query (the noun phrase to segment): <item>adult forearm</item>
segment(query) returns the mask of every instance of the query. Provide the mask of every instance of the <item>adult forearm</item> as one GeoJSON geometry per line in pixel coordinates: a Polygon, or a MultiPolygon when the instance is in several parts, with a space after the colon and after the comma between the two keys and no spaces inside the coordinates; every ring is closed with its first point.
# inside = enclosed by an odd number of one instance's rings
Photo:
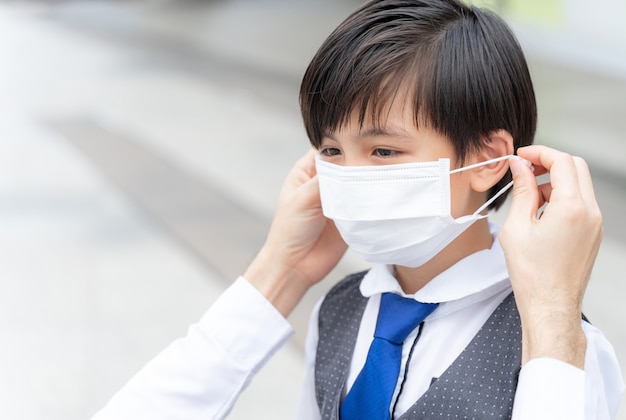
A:
{"type": "Polygon", "coordinates": [[[287,317],[292,311],[302,298],[310,286],[307,282],[297,278],[299,273],[293,271],[293,269],[279,261],[281,257],[274,254],[270,249],[263,248],[249,267],[244,274],[249,283],[255,287],[283,316],[287,317]]]}

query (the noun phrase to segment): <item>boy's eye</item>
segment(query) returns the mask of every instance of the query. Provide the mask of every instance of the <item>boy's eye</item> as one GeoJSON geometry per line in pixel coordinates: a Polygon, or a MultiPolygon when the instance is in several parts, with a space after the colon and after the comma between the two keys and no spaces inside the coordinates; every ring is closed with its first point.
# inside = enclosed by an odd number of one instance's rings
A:
{"type": "Polygon", "coordinates": [[[341,152],[338,148],[330,147],[325,147],[320,150],[320,154],[324,156],[328,156],[328,157],[340,155],[342,153],[341,152]]]}
{"type": "Polygon", "coordinates": [[[374,155],[378,157],[383,157],[383,158],[395,156],[399,153],[398,152],[394,150],[377,148],[379,149],[374,149],[374,155]]]}

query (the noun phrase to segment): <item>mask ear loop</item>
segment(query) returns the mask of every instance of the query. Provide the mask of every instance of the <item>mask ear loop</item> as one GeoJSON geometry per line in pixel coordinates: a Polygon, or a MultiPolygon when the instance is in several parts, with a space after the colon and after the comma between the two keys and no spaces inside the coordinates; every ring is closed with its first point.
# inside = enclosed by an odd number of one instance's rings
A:
{"type": "MultiPolygon", "coordinates": [[[[534,168],[531,163],[527,160],[520,157],[516,155],[506,155],[501,157],[500,157],[481,162],[464,167],[458,168],[449,172],[451,174],[480,167],[489,164],[494,163],[512,158],[519,159],[527,165],[534,173],[534,168]]],[[[473,214],[475,216],[481,213],[490,205],[513,186],[513,181],[511,181],[493,196],[477,209],[473,214]]]]}
{"type": "Polygon", "coordinates": [[[514,181],[510,181],[509,183],[500,190],[492,197],[488,200],[473,213],[473,215],[477,215],[481,213],[490,205],[513,186],[514,181]]]}
{"type": "Polygon", "coordinates": [[[517,157],[514,155],[506,155],[500,157],[481,162],[452,170],[449,171],[450,174],[452,174],[460,172],[467,170],[469,170],[483,166],[505,160],[509,160],[512,157],[517,157]]]}

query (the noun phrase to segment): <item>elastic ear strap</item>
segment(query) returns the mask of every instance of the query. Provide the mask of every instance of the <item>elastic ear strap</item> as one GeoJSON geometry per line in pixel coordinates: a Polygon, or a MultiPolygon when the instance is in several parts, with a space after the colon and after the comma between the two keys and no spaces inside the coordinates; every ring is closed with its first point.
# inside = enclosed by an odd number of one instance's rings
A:
{"type": "Polygon", "coordinates": [[[480,207],[474,212],[474,215],[480,214],[483,211],[499,197],[503,194],[509,189],[513,186],[513,181],[510,181],[509,183],[488,200],[480,207]]]}
{"type": "Polygon", "coordinates": [[[507,156],[503,156],[492,159],[467,166],[459,168],[452,170],[449,172],[450,174],[457,173],[463,171],[472,169],[501,161],[506,160],[515,155],[505,155],[507,156]]]}

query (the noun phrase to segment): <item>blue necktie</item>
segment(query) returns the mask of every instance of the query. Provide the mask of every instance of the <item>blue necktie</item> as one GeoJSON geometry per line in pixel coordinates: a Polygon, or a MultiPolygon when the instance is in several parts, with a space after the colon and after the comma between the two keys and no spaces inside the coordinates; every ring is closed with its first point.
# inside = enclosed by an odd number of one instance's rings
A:
{"type": "Polygon", "coordinates": [[[346,397],[340,409],[340,419],[345,420],[363,420],[367,419],[378,420],[390,419],[390,404],[399,374],[402,352],[402,345],[407,336],[436,308],[438,304],[426,304],[391,293],[384,293],[382,296],[374,338],[370,347],[365,364],[346,397]]]}

